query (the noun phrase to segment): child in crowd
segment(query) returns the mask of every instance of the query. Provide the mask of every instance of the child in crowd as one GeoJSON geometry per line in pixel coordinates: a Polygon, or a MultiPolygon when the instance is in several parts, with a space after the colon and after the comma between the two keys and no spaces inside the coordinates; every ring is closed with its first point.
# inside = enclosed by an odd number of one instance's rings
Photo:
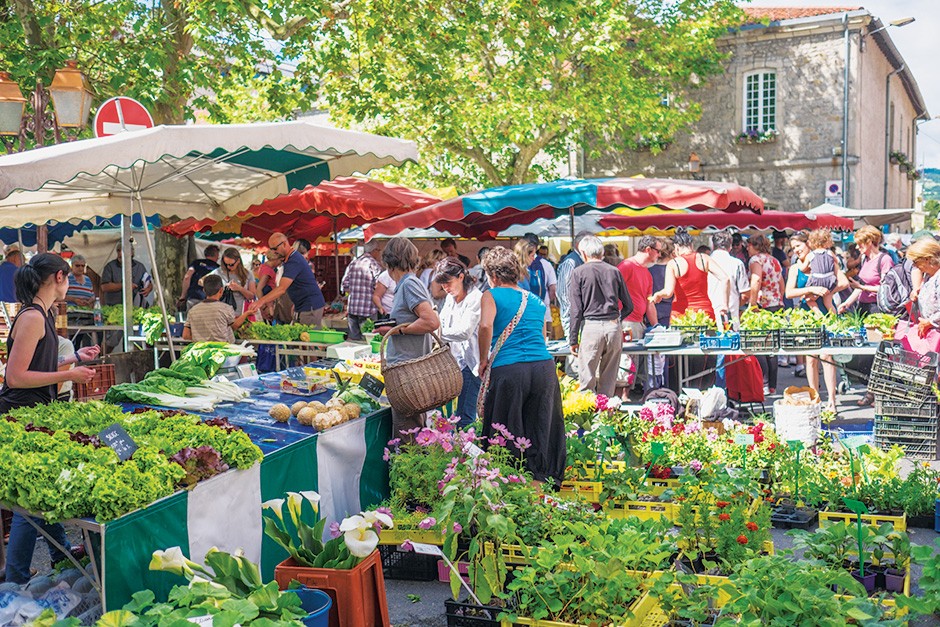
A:
{"type": "Polygon", "coordinates": [[[834,245],[830,232],[824,229],[816,229],[809,233],[807,242],[811,252],[803,261],[800,266],[800,271],[807,276],[806,286],[815,286],[827,288],[828,292],[822,297],[825,311],[821,309],[817,298],[807,298],[807,304],[813,310],[821,314],[835,310],[833,306],[833,292],[837,283],[836,270],[837,261],[832,249],[834,245]]]}

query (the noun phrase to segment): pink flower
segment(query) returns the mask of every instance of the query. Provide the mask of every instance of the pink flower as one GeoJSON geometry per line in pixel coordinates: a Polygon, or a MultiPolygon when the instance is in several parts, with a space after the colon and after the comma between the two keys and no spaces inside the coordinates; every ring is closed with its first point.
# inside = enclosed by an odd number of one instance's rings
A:
{"type": "Polygon", "coordinates": [[[395,438],[393,439],[388,441],[387,445],[391,447],[394,447],[401,443],[401,438],[395,438]]]}
{"type": "Polygon", "coordinates": [[[421,529],[426,530],[430,529],[438,523],[434,517],[427,517],[418,523],[418,527],[421,529]]]}
{"type": "Polygon", "coordinates": [[[492,429],[500,434],[508,440],[512,440],[514,436],[511,433],[505,426],[499,423],[492,423],[492,429]]]}
{"type": "Polygon", "coordinates": [[[376,510],[377,513],[381,513],[387,515],[391,517],[392,516],[392,512],[390,508],[386,507],[378,507],[376,510]]]}
{"type": "Polygon", "coordinates": [[[506,439],[501,435],[497,435],[488,439],[489,443],[492,445],[503,447],[506,445],[506,439]]]}
{"type": "Polygon", "coordinates": [[[415,437],[415,442],[422,446],[427,446],[434,443],[437,439],[435,434],[432,430],[425,428],[420,431],[415,437]]]}
{"type": "Polygon", "coordinates": [[[606,395],[600,394],[596,394],[596,411],[604,411],[608,409],[608,405],[609,399],[606,395]]]}
{"type": "Polygon", "coordinates": [[[337,521],[332,521],[329,526],[330,536],[335,539],[339,537],[343,534],[340,530],[340,525],[337,521]]]}
{"type": "Polygon", "coordinates": [[[654,419],[654,415],[651,407],[644,405],[641,409],[639,413],[640,418],[645,421],[652,422],[654,419]]]}
{"type": "Polygon", "coordinates": [[[522,452],[531,447],[532,443],[529,439],[519,436],[521,437],[517,437],[514,444],[519,451],[522,452]]]}
{"type": "Polygon", "coordinates": [[[702,469],[703,465],[702,462],[697,459],[693,459],[689,464],[692,469],[694,472],[698,472],[702,469]]]}
{"type": "Polygon", "coordinates": [[[410,552],[414,550],[414,548],[410,540],[405,540],[400,546],[401,550],[405,552],[410,552]]]}
{"type": "Polygon", "coordinates": [[[453,533],[458,534],[462,532],[463,528],[459,523],[455,522],[454,524],[453,522],[453,533]]]}
{"type": "Polygon", "coordinates": [[[385,447],[383,455],[383,460],[387,462],[390,461],[391,455],[390,451],[387,447],[386,449],[385,447]]]}
{"type": "Polygon", "coordinates": [[[525,479],[517,475],[509,475],[508,480],[511,483],[524,483],[525,479]]]}

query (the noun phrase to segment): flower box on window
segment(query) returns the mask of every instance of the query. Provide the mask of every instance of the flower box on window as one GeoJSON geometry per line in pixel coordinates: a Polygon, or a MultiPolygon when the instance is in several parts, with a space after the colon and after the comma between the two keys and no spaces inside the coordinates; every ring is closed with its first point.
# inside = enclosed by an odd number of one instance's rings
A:
{"type": "Polygon", "coordinates": [[[736,143],[741,144],[762,144],[775,142],[779,133],[776,129],[767,129],[763,130],[757,129],[746,129],[737,135],[735,139],[736,143]]]}

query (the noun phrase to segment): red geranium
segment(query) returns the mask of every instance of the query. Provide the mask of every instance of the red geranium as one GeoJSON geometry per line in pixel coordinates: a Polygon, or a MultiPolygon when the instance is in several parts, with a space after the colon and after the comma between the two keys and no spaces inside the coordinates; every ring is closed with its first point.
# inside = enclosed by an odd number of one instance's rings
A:
{"type": "Polygon", "coordinates": [[[746,536],[742,534],[737,537],[736,541],[740,544],[744,545],[748,544],[748,540],[746,536]]]}
{"type": "Polygon", "coordinates": [[[750,521],[745,524],[747,529],[753,532],[753,531],[757,531],[759,527],[758,526],[755,522],[751,521],[750,521]]]}

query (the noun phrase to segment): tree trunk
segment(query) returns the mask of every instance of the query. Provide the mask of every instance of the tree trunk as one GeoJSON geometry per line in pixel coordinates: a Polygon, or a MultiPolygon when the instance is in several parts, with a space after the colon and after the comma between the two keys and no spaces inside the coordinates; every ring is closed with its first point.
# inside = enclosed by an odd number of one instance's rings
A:
{"type": "Polygon", "coordinates": [[[188,266],[188,238],[177,238],[157,228],[154,232],[155,252],[157,269],[160,273],[164,295],[168,310],[172,311],[173,305],[177,300],[182,286],[182,279],[188,266]]]}

